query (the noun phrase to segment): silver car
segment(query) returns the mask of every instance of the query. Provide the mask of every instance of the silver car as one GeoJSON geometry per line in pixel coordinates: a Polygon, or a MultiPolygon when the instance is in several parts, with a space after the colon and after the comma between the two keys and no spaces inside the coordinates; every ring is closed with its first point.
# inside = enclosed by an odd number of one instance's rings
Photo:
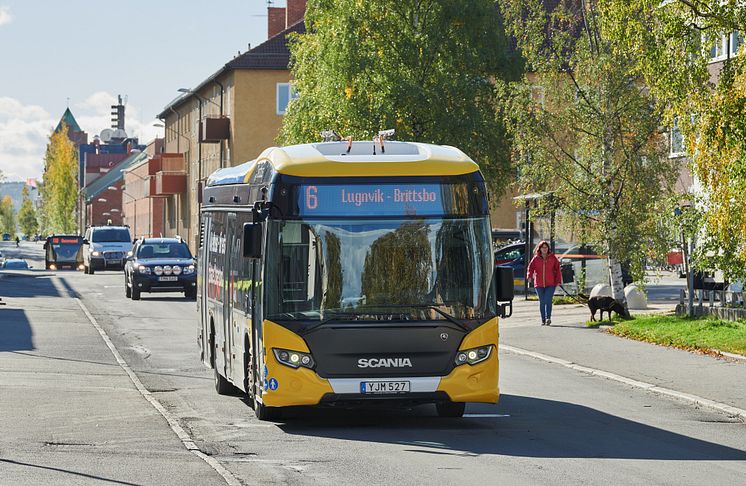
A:
{"type": "Polygon", "coordinates": [[[124,266],[124,260],[132,249],[132,238],[128,226],[94,226],[87,228],[83,242],[83,257],[84,273],[93,275],[96,270],[118,269],[122,270],[124,266]]]}

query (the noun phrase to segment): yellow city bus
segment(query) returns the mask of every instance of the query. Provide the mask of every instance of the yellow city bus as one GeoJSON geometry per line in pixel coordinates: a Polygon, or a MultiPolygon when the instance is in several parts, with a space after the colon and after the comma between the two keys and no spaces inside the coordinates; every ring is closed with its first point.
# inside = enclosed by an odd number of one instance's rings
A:
{"type": "Polygon", "coordinates": [[[498,318],[512,313],[512,269],[494,269],[487,195],[478,164],[454,147],[402,142],[361,141],[357,142],[330,142],[270,148],[246,164],[216,171],[208,179],[202,195],[198,273],[199,345],[203,362],[214,370],[216,392],[225,394],[240,390],[248,394],[260,421],[279,418],[283,407],[304,405],[435,404],[439,416],[463,416],[465,402],[498,402],[498,318]]]}

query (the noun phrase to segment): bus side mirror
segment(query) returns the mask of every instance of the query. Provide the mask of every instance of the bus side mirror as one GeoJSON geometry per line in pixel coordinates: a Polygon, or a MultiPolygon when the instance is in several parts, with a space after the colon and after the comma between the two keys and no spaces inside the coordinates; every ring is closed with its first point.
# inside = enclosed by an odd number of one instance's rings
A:
{"type": "Polygon", "coordinates": [[[512,267],[500,266],[496,266],[493,275],[493,287],[496,293],[496,299],[498,307],[498,313],[500,317],[506,318],[512,316],[512,302],[514,298],[514,270],[512,267]]]}
{"type": "Polygon", "coordinates": [[[262,231],[262,227],[260,223],[245,223],[243,227],[243,256],[250,258],[261,258],[262,231]]]}

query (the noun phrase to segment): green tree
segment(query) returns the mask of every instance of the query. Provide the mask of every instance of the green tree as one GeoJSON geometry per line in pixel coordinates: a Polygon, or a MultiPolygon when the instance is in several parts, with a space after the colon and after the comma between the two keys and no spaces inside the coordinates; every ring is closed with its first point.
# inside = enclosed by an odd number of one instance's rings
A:
{"type": "Polygon", "coordinates": [[[16,222],[14,206],[10,196],[5,196],[0,203],[0,224],[2,233],[7,233],[13,236],[16,234],[16,222]]]}
{"type": "Polygon", "coordinates": [[[746,152],[746,66],[741,45],[739,56],[731,54],[743,40],[742,34],[746,31],[746,8],[738,1],[710,2],[695,0],[681,0],[663,3],[646,0],[631,0],[615,5],[611,13],[616,16],[618,25],[625,25],[614,32],[625,47],[636,52],[642,60],[638,71],[657,98],[666,114],[666,125],[671,126],[675,120],[682,131],[692,170],[701,184],[701,191],[690,196],[703,214],[698,226],[692,228],[692,234],[699,238],[696,265],[721,269],[732,279],[746,277],[746,152]],[[721,52],[726,56],[718,79],[711,76],[709,63],[712,56],[721,52]]]}
{"type": "Polygon", "coordinates": [[[520,72],[520,66],[509,57],[501,18],[492,0],[309,0],[305,20],[308,33],[294,37],[291,46],[293,83],[300,97],[289,104],[278,141],[282,143],[305,143],[318,140],[320,131],[330,129],[357,139],[371,139],[379,130],[395,128],[399,139],[453,145],[460,148],[480,164],[493,190],[498,194],[511,179],[508,142],[501,118],[494,115],[502,105],[496,95],[495,84],[520,72]]]}
{"type": "Polygon", "coordinates": [[[432,253],[428,237],[429,228],[421,222],[404,223],[397,229],[378,238],[370,247],[370,252],[366,255],[362,276],[362,294],[366,296],[366,305],[384,304],[409,304],[423,302],[430,289],[429,277],[432,273],[432,253]]]}
{"type": "Polygon", "coordinates": [[[620,27],[601,5],[612,0],[564,1],[551,8],[540,0],[502,0],[500,4],[506,19],[506,28],[515,38],[530,71],[521,84],[513,87],[514,97],[509,119],[515,138],[515,156],[520,172],[519,185],[524,193],[550,193],[551,197],[543,197],[541,209],[555,209],[568,224],[580,231],[582,239],[608,255],[609,275],[614,297],[625,303],[620,262],[631,261],[637,277],[642,275],[642,260],[654,246],[666,246],[668,235],[661,232],[657,219],[677,174],[675,166],[666,155],[659,128],[662,118],[660,106],[637,74],[638,60],[635,52],[623,49],[612,34],[620,27]]]}
{"type": "Polygon", "coordinates": [[[21,207],[18,212],[18,223],[22,233],[23,233],[29,237],[37,233],[39,225],[37,219],[36,211],[29,196],[29,191],[27,186],[24,186],[23,191],[23,197],[21,207]]]}
{"type": "Polygon", "coordinates": [[[42,192],[45,230],[58,233],[76,233],[76,224],[75,211],[77,199],[77,184],[78,161],[75,147],[67,136],[67,128],[63,125],[62,129],[51,134],[45,157],[45,171],[43,177],[42,192]]]}

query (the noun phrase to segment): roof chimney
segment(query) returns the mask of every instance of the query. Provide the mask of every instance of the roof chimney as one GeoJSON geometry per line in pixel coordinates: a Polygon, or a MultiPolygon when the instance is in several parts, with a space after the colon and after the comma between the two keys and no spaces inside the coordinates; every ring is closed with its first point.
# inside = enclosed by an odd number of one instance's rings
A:
{"type": "Polygon", "coordinates": [[[286,17],[285,23],[287,28],[293,25],[304,18],[305,11],[306,7],[306,0],[287,0],[286,17]]]}
{"type": "Polygon", "coordinates": [[[279,7],[268,7],[268,38],[272,38],[272,37],[286,29],[286,9],[279,7]]]}

